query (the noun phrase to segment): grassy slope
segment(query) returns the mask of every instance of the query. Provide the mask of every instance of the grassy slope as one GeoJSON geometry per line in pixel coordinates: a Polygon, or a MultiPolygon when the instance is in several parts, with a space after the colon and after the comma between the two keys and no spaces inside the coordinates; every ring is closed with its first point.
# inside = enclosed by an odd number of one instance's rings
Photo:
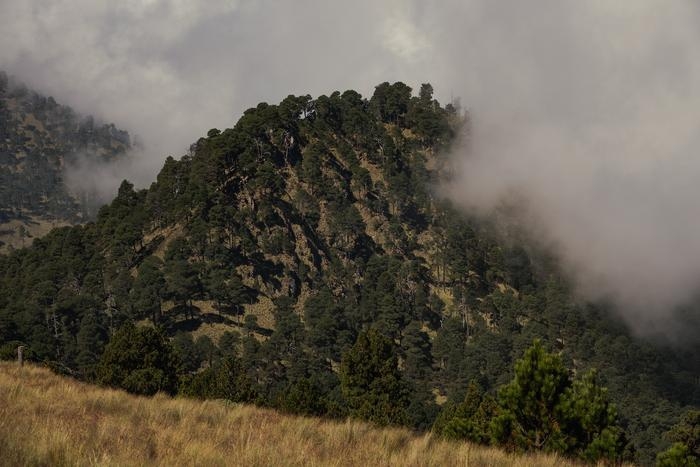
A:
{"type": "Polygon", "coordinates": [[[439,466],[462,465],[515,466],[563,466],[572,464],[559,457],[550,455],[516,456],[495,449],[435,439],[430,435],[417,435],[405,429],[381,429],[356,421],[341,422],[290,416],[251,406],[233,405],[218,401],[199,401],[158,396],[152,398],[138,397],[119,391],[96,387],[58,376],[43,368],[28,365],[20,371],[14,364],[0,361],[0,465],[286,465],[439,466]]]}
{"type": "Polygon", "coordinates": [[[35,238],[39,238],[44,236],[53,228],[66,226],[71,224],[64,220],[48,220],[40,217],[30,216],[26,221],[13,219],[5,223],[0,223],[0,240],[4,245],[0,244],[0,254],[7,253],[10,245],[16,249],[31,245],[35,238]],[[22,241],[19,235],[18,230],[21,225],[25,227],[30,236],[22,241]]]}

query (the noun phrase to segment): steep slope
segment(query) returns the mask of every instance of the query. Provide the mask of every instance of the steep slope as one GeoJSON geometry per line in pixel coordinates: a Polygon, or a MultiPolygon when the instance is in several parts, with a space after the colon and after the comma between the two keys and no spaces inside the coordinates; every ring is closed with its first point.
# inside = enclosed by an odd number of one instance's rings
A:
{"type": "Polygon", "coordinates": [[[44,97],[9,79],[4,73],[0,71],[0,248],[9,245],[20,247],[31,242],[31,238],[43,235],[52,227],[85,221],[95,214],[96,201],[92,200],[93,193],[82,191],[70,191],[64,181],[65,168],[83,158],[107,163],[124,154],[131,146],[129,135],[111,125],[96,123],[92,117],[79,116],[70,108],[59,104],[51,97],[44,97]]]}
{"type": "Polygon", "coordinates": [[[555,455],[512,455],[496,449],[434,439],[431,435],[417,435],[405,429],[379,429],[368,424],[354,421],[341,422],[281,415],[273,411],[249,406],[212,401],[202,402],[158,396],[152,398],[136,397],[123,392],[93,387],[59,376],[39,367],[25,367],[21,372],[13,365],[0,363],[0,444],[4,463],[11,465],[248,465],[324,465],[442,466],[455,465],[494,466],[564,466],[576,464],[555,455]]]}
{"type": "Polygon", "coordinates": [[[449,172],[439,154],[467,124],[458,109],[436,103],[427,84],[415,98],[406,85],[383,83],[368,101],[352,90],[316,98],[290,96],[278,105],[263,104],[248,110],[232,129],[209,131],[180,162],[169,158],[150,189],[137,191],[125,181],[114,201],[100,211],[95,223],[56,230],[29,248],[0,259],[0,339],[8,356],[21,341],[33,359],[51,361],[55,367],[91,378],[105,342],[123,322],[151,322],[171,336],[182,361],[183,391],[201,395],[224,355],[236,354],[247,386],[233,397],[300,413],[344,416],[353,410],[341,390],[338,372],[342,360],[364,330],[372,329],[389,338],[398,357],[406,425],[428,429],[445,403],[461,402],[471,380],[491,394],[511,377],[512,362],[538,337],[561,353],[578,373],[597,367],[643,460],[649,461],[665,442],[660,436],[686,405],[698,405],[700,394],[697,349],[676,350],[634,338],[602,308],[576,302],[554,266],[532,258],[520,244],[498,240],[486,220],[467,219],[434,195],[434,185],[449,172]]]}

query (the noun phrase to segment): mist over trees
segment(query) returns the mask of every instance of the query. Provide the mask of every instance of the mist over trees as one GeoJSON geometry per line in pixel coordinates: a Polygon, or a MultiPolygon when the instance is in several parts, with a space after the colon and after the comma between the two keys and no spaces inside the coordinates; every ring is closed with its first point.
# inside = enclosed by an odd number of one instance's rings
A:
{"type": "Polygon", "coordinates": [[[323,96],[288,96],[278,105],[263,103],[246,111],[232,129],[212,129],[180,160],[168,158],[153,185],[141,191],[125,180],[113,201],[101,209],[94,223],[55,230],[29,247],[0,257],[0,356],[11,359],[18,344],[26,345],[29,358],[75,376],[142,394],[163,392],[252,403],[300,414],[363,418],[379,424],[402,425],[515,450],[548,450],[587,460],[631,458],[648,463],[669,447],[686,456],[686,451],[661,436],[688,409],[699,404],[697,347],[674,348],[635,337],[601,305],[581,303],[550,257],[522,246],[517,237],[505,242],[489,219],[465,216],[432,189],[450,170],[443,152],[471,122],[455,105],[440,105],[426,83],[415,97],[405,83],[380,83],[369,100],[352,90],[323,96]]]}
{"type": "Polygon", "coordinates": [[[100,123],[91,116],[81,116],[68,106],[58,104],[54,98],[44,96],[9,78],[5,72],[0,71],[0,248],[19,247],[29,245],[40,224],[73,224],[94,218],[98,209],[104,202],[102,189],[96,185],[107,183],[99,170],[127,157],[127,153],[132,147],[129,134],[111,124],[100,123]],[[88,163],[94,173],[83,175],[84,179],[78,180],[72,177],[75,167],[88,163]],[[101,182],[90,182],[101,177],[101,182]]]}

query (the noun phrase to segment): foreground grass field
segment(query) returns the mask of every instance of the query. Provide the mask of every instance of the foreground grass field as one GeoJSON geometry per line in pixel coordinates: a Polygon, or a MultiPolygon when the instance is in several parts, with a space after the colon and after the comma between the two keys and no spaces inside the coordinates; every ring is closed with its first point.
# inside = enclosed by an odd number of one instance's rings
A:
{"type": "Polygon", "coordinates": [[[204,466],[223,465],[267,466],[280,465],[342,466],[349,465],[376,466],[556,466],[575,465],[560,457],[547,455],[515,456],[495,449],[440,440],[430,435],[417,435],[405,429],[381,429],[356,421],[337,422],[313,418],[294,417],[255,407],[229,404],[219,401],[199,401],[159,396],[152,398],[136,397],[123,392],[96,387],[58,376],[43,368],[27,365],[20,371],[15,364],[0,361],[0,465],[200,465],[204,466]]]}

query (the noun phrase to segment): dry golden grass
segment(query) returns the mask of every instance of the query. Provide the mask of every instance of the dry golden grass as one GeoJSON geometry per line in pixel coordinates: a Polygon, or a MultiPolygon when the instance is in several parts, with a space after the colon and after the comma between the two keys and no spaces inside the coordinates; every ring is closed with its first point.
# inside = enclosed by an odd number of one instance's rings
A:
{"type": "Polygon", "coordinates": [[[573,464],[560,457],[548,455],[516,456],[495,449],[439,440],[429,435],[417,435],[405,429],[381,429],[356,421],[337,422],[319,419],[289,416],[251,406],[233,405],[218,401],[198,401],[160,396],[149,398],[132,396],[123,392],[96,387],[58,376],[43,368],[27,366],[20,371],[15,364],[0,363],[0,465],[199,465],[206,466],[229,465],[262,466],[279,465],[343,466],[350,465],[373,466],[562,466],[573,464]]]}

